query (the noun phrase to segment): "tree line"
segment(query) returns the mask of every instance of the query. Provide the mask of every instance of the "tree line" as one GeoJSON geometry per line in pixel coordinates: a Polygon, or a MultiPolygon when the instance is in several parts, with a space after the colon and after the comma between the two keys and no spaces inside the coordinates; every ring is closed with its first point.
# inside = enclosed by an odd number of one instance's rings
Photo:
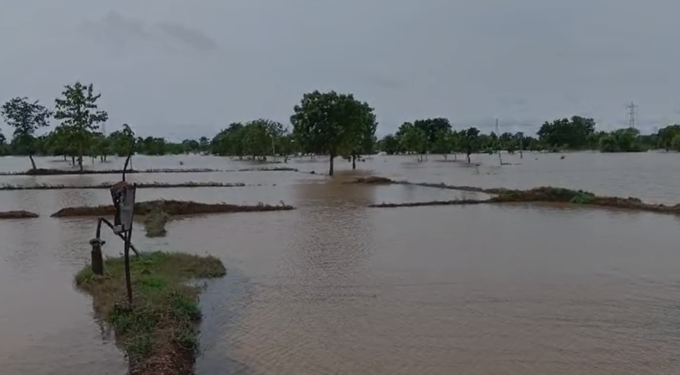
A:
{"type": "Polygon", "coordinates": [[[378,124],[374,110],[368,103],[358,100],[351,94],[315,91],[303,95],[290,118],[290,127],[276,121],[261,119],[230,124],[211,139],[204,136],[179,142],[171,142],[162,137],[138,137],[129,125],[123,124],[121,129],[104,135],[100,126],[108,121],[108,113],[97,108],[101,94],[95,92],[93,85],[78,82],[66,86],[51,108],[25,97],[12,98],[2,105],[0,112],[6,124],[13,129],[11,140],[0,134],[0,154],[28,156],[35,170],[34,155],[60,156],[83,169],[83,159],[88,157],[106,160],[108,155],[126,156],[134,145],[134,153],[154,155],[201,153],[266,161],[270,157],[282,157],[286,162],[289,155],[330,155],[329,174],[333,174],[335,156],[340,156],[352,162],[354,169],[361,156],[383,151],[387,154],[414,154],[420,161],[432,153],[444,156],[462,154],[469,163],[473,154],[480,153],[531,151],[598,150],[605,152],[636,152],[657,149],[680,151],[680,125],[667,126],[650,135],[642,135],[637,129],[627,128],[607,132],[597,131],[594,119],[577,116],[544,122],[534,136],[516,132],[482,133],[476,126],[456,130],[447,118],[422,119],[403,123],[394,134],[389,134],[378,140],[375,135],[378,124]],[[40,130],[49,128],[52,119],[58,124],[52,129],[39,135],[40,130]]]}

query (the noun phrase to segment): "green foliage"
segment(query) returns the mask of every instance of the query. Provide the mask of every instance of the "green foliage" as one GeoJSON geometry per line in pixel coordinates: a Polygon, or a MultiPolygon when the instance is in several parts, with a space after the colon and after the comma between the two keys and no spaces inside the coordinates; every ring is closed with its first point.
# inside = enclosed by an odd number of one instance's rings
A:
{"type": "Polygon", "coordinates": [[[225,156],[237,156],[241,158],[245,156],[250,156],[254,159],[259,160],[266,161],[267,156],[286,155],[290,154],[292,150],[290,141],[291,137],[281,123],[265,119],[258,119],[245,124],[237,123],[233,123],[227,128],[219,132],[210,143],[209,149],[213,154],[225,156]]]}
{"type": "Polygon", "coordinates": [[[397,134],[401,144],[402,149],[414,152],[420,155],[418,160],[422,162],[422,155],[427,153],[428,143],[427,133],[420,127],[415,126],[415,124],[407,122],[401,125],[397,134]]]}
{"type": "MultiPolygon", "coordinates": [[[[0,112],[6,124],[13,128],[13,138],[11,147],[16,153],[28,155],[31,161],[33,170],[36,166],[32,156],[36,151],[36,146],[37,140],[35,134],[38,129],[47,126],[52,113],[37,101],[31,102],[27,97],[15,97],[2,105],[0,112]]],[[[2,144],[6,141],[3,135],[2,144]]]]}
{"type": "Polygon", "coordinates": [[[599,149],[603,152],[638,152],[647,150],[640,140],[640,132],[636,129],[629,128],[625,129],[619,129],[610,133],[601,135],[599,139],[599,149]]]}
{"type": "Polygon", "coordinates": [[[62,98],[55,99],[56,107],[54,118],[61,121],[61,126],[64,130],[65,140],[74,147],[75,154],[78,158],[78,164],[81,170],[83,169],[83,156],[89,148],[93,135],[99,129],[99,124],[108,120],[108,116],[107,112],[98,110],[97,103],[102,94],[94,94],[93,84],[85,85],[79,82],[72,85],[67,85],[62,93],[62,98]]]}
{"type": "Polygon", "coordinates": [[[75,277],[75,283],[81,289],[92,294],[96,311],[115,332],[118,344],[124,348],[132,367],[157,354],[160,356],[169,354],[162,351],[174,346],[194,353],[198,348],[198,321],[202,318],[198,303],[199,288],[186,284],[190,280],[220,277],[226,274],[226,270],[219,259],[212,257],[201,257],[190,254],[155,252],[131,258],[131,271],[134,295],[133,306],[124,301],[125,290],[124,261],[122,257],[105,260],[106,276],[93,275],[90,267],[83,268],[75,277]]]}
{"type": "Polygon", "coordinates": [[[333,175],[333,157],[343,154],[355,154],[366,140],[373,137],[377,124],[373,109],[367,103],[356,100],[352,94],[340,94],[334,91],[323,93],[316,91],[304,95],[300,103],[294,107],[294,113],[290,118],[295,138],[303,151],[308,153],[327,154],[330,158],[329,175],[333,175]]]}
{"type": "Polygon", "coordinates": [[[545,122],[541,127],[537,133],[540,141],[547,147],[553,149],[561,149],[565,148],[574,150],[585,149],[588,147],[590,137],[595,133],[595,121],[591,118],[585,118],[578,116],[574,116],[570,119],[565,118],[556,120],[552,122],[545,122]]]}
{"type": "Polygon", "coordinates": [[[680,151],[680,124],[666,126],[654,134],[641,135],[636,129],[620,129],[612,131],[596,131],[594,119],[577,116],[545,122],[537,132],[537,137],[528,136],[521,132],[483,133],[476,127],[454,129],[449,120],[441,117],[420,119],[402,124],[396,133],[377,140],[375,136],[378,123],[373,109],[366,103],[357,100],[350,94],[312,92],[304,95],[291,117],[292,133],[282,124],[265,118],[242,123],[231,123],[211,139],[205,136],[174,143],[162,137],[135,134],[127,124],[107,135],[99,131],[99,125],[108,120],[108,114],[96,107],[101,94],[95,94],[93,86],[77,82],[66,87],[57,101],[53,117],[61,123],[46,134],[37,134],[40,128],[47,127],[52,112],[38,103],[19,97],[10,100],[2,106],[3,119],[14,129],[10,142],[0,133],[0,155],[28,155],[35,171],[34,155],[55,155],[70,159],[82,169],[83,157],[100,158],[104,162],[109,154],[125,157],[134,142],[136,154],[157,155],[192,153],[206,153],[265,161],[270,157],[283,156],[288,160],[288,155],[299,154],[331,156],[329,172],[333,170],[333,156],[343,156],[354,160],[360,156],[380,151],[390,154],[402,153],[424,155],[432,153],[444,155],[461,153],[466,154],[469,163],[471,153],[505,151],[512,153],[518,150],[549,151],[590,149],[605,152],[635,152],[658,148],[670,151],[680,151]]]}
{"type": "Polygon", "coordinates": [[[396,136],[389,134],[377,142],[377,146],[378,150],[383,150],[386,154],[391,155],[399,153],[401,149],[400,142],[396,136]]]}
{"type": "Polygon", "coordinates": [[[580,190],[576,192],[570,200],[570,203],[579,204],[591,204],[595,201],[596,197],[593,193],[588,192],[580,190]]]}

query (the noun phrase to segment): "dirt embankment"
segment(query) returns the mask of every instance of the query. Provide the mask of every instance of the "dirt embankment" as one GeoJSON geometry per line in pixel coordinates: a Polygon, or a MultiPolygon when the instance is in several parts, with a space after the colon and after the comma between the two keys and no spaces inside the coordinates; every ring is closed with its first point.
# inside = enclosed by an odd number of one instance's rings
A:
{"type": "MultiPolygon", "coordinates": [[[[279,167],[272,168],[247,168],[226,170],[222,169],[200,168],[174,168],[154,169],[136,170],[132,169],[126,171],[126,174],[135,174],[144,173],[149,174],[172,173],[203,173],[226,172],[255,172],[259,171],[263,172],[272,171],[285,171],[298,172],[297,168],[279,167]]],[[[39,169],[17,172],[0,172],[0,176],[18,176],[22,175],[31,176],[44,176],[67,175],[85,175],[122,174],[122,170],[116,170],[112,169],[108,170],[75,170],[57,169],[37,168],[39,169]]]]}
{"type": "MultiPolygon", "coordinates": [[[[16,175],[39,176],[70,175],[83,175],[122,174],[122,170],[85,170],[81,171],[77,170],[55,169],[38,168],[38,169],[19,172],[0,172],[0,176],[12,176],[16,175]]],[[[166,168],[166,169],[127,170],[125,174],[150,173],[198,173],[221,172],[223,170],[205,168],[185,169],[166,168]]]]}
{"type": "Polygon", "coordinates": [[[35,218],[39,217],[39,215],[35,213],[23,210],[17,210],[13,211],[4,211],[0,212],[0,219],[22,219],[35,218]]]}
{"type": "MultiPolygon", "coordinates": [[[[176,188],[225,188],[234,187],[257,186],[264,186],[260,184],[230,183],[210,182],[194,182],[172,183],[151,182],[149,183],[137,183],[135,184],[138,189],[153,189],[176,188]]],[[[55,190],[76,189],[80,190],[95,189],[108,189],[115,183],[111,182],[92,185],[73,185],[51,184],[41,184],[29,186],[8,184],[0,185],[0,191],[31,190],[55,190]]]]}
{"type": "Polygon", "coordinates": [[[202,315],[198,302],[200,288],[188,284],[190,280],[217,278],[226,275],[226,269],[220,260],[211,256],[200,256],[178,253],[154,252],[130,259],[130,269],[133,293],[133,303],[129,304],[126,297],[125,266],[123,258],[110,258],[105,260],[105,276],[95,275],[88,265],[75,276],[76,287],[92,295],[95,312],[100,320],[114,331],[117,345],[125,351],[129,364],[129,373],[133,375],[193,375],[193,365],[199,350],[199,325],[202,315]]]}
{"type": "Polygon", "coordinates": [[[478,204],[485,203],[489,204],[512,203],[555,203],[602,207],[630,210],[674,214],[680,215],[680,203],[672,206],[667,205],[646,203],[635,197],[622,198],[618,197],[599,196],[587,191],[553,187],[541,187],[525,190],[521,190],[498,188],[485,188],[428,183],[417,183],[405,181],[397,181],[383,177],[358,178],[346,183],[363,184],[399,184],[484,193],[491,195],[491,198],[483,200],[463,200],[398,203],[386,203],[370,205],[370,207],[411,207],[422,206],[478,204]]]}
{"type": "Polygon", "coordinates": [[[434,188],[454,190],[486,193],[487,191],[483,188],[468,186],[447,185],[443,183],[424,183],[405,181],[393,180],[389,178],[377,176],[372,176],[368,177],[364,177],[344,182],[347,184],[358,184],[381,185],[387,185],[391,184],[430,187],[434,188]]]}
{"type": "Polygon", "coordinates": [[[622,198],[618,197],[598,196],[590,192],[552,187],[539,187],[534,189],[524,190],[487,189],[488,193],[496,195],[488,200],[493,203],[534,202],[558,203],[604,207],[631,210],[675,214],[680,214],[680,203],[672,206],[667,205],[646,203],[637,198],[633,197],[622,198]]]}
{"type": "MultiPolygon", "coordinates": [[[[172,216],[179,215],[209,214],[224,213],[277,211],[292,210],[295,208],[287,204],[271,205],[264,204],[250,205],[236,205],[223,203],[213,204],[201,203],[189,201],[167,200],[157,200],[153,201],[139,202],[135,204],[135,214],[143,216],[156,210],[160,210],[172,216]]],[[[68,207],[60,210],[51,215],[53,217],[78,217],[101,216],[110,216],[115,214],[115,208],[111,205],[96,206],[68,207]]]]}
{"type": "Polygon", "coordinates": [[[397,203],[388,203],[372,204],[367,207],[380,208],[412,207],[433,206],[461,205],[481,204],[490,202],[483,200],[450,200],[448,201],[431,201],[419,202],[397,203]]]}

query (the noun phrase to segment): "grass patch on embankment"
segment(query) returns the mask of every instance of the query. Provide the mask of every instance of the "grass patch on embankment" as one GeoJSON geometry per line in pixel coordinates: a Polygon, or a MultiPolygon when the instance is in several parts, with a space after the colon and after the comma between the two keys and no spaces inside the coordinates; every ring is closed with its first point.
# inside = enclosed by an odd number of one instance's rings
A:
{"type": "Polygon", "coordinates": [[[632,197],[623,198],[619,197],[599,196],[587,191],[547,186],[523,190],[499,188],[481,188],[477,187],[427,183],[418,183],[406,181],[398,181],[387,178],[374,176],[370,177],[360,178],[344,182],[350,184],[389,185],[394,184],[418,186],[463,191],[484,193],[490,195],[490,199],[466,199],[443,201],[435,201],[400,203],[382,203],[369,205],[369,207],[384,208],[450,205],[488,204],[517,203],[543,203],[565,205],[572,205],[626,210],[680,215],[680,204],[670,205],[647,203],[638,198],[632,197]]]}
{"type": "Polygon", "coordinates": [[[15,210],[13,211],[0,211],[0,219],[24,219],[35,218],[39,217],[39,215],[35,213],[23,210],[15,210]]]}
{"type": "MultiPolygon", "coordinates": [[[[134,211],[136,215],[144,216],[156,210],[161,210],[172,216],[185,215],[254,212],[284,211],[296,209],[294,207],[281,203],[277,205],[270,205],[261,203],[254,205],[236,205],[224,203],[217,203],[213,204],[188,201],[168,200],[155,200],[135,203],[134,211]]],[[[92,206],[70,207],[64,208],[51,215],[53,217],[77,217],[100,216],[109,216],[115,214],[115,209],[113,205],[104,205],[100,206],[92,206]]]]}
{"type": "Polygon", "coordinates": [[[127,300],[123,257],[110,258],[105,261],[105,276],[94,275],[89,265],[75,275],[75,286],[93,296],[95,311],[115,333],[116,342],[125,352],[130,364],[130,373],[134,375],[158,374],[177,375],[193,374],[193,365],[198,349],[198,324],[201,318],[198,302],[199,288],[188,284],[191,280],[221,277],[227,273],[220,259],[210,256],[200,256],[178,253],[152,252],[139,257],[131,257],[131,270],[133,289],[133,305],[128,304],[127,300]]]}

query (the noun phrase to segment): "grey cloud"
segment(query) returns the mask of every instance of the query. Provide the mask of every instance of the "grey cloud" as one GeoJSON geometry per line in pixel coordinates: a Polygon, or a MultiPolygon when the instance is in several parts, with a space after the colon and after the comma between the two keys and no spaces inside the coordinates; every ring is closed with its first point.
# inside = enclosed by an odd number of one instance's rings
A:
{"type": "Polygon", "coordinates": [[[198,30],[185,27],[181,25],[169,23],[162,23],[157,26],[163,33],[193,48],[204,51],[212,51],[220,48],[217,42],[198,30]]]}
{"type": "Polygon", "coordinates": [[[100,43],[109,45],[119,50],[133,43],[151,43],[160,49],[167,52],[176,52],[176,48],[167,43],[172,41],[174,45],[178,45],[201,51],[215,51],[219,46],[217,42],[202,32],[176,23],[162,22],[150,27],[140,20],[124,16],[110,9],[99,21],[87,20],[79,27],[82,33],[100,43]]]}
{"type": "Polygon", "coordinates": [[[84,35],[94,39],[98,43],[109,44],[116,48],[122,48],[132,42],[153,38],[153,34],[149,33],[141,21],[125,17],[114,11],[109,11],[100,20],[85,20],[80,26],[78,30],[84,35]]]}
{"type": "Polygon", "coordinates": [[[265,117],[287,123],[293,106],[306,91],[332,89],[353,93],[376,108],[380,134],[392,132],[403,122],[422,117],[447,116],[456,127],[475,126],[492,131],[496,115],[504,129],[537,129],[544,121],[576,114],[592,114],[603,127],[626,123],[625,103],[634,100],[639,106],[639,121],[641,130],[678,121],[680,89],[680,50],[676,49],[678,0],[635,1],[631,0],[343,0],[275,0],[239,1],[121,0],[111,3],[80,0],[64,0],[35,7],[33,2],[13,0],[0,14],[0,67],[0,99],[24,94],[50,103],[63,85],[76,78],[92,82],[103,92],[102,105],[109,111],[113,125],[128,122],[147,133],[175,131],[175,137],[190,137],[196,131],[215,133],[231,121],[265,117]],[[76,38],[73,25],[80,25],[76,38]]]}

